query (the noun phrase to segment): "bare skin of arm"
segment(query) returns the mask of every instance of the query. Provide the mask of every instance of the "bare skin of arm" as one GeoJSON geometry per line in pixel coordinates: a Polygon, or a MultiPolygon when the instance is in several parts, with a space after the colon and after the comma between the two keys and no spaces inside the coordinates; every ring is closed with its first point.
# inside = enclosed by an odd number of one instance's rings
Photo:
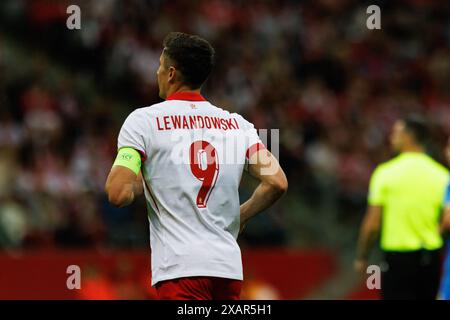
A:
{"type": "Polygon", "coordinates": [[[357,245],[357,249],[356,258],[354,262],[354,268],[356,272],[362,273],[366,271],[367,267],[367,260],[370,252],[374,245],[380,233],[381,226],[382,206],[369,206],[361,227],[358,241],[357,245]]]}
{"type": "Polygon", "coordinates": [[[288,190],[288,181],[276,158],[267,150],[263,149],[256,152],[250,157],[248,171],[251,175],[260,181],[260,183],[255,190],[249,200],[248,200],[240,206],[241,233],[249,219],[250,219],[271,206],[288,190]]]}
{"type": "Polygon", "coordinates": [[[449,233],[450,231],[450,205],[447,205],[444,209],[444,210],[441,223],[440,228],[441,235],[445,235],[449,233]]]}
{"type": "Polygon", "coordinates": [[[118,207],[124,207],[132,203],[136,197],[143,193],[142,175],[140,171],[138,175],[137,175],[131,170],[123,166],[115,165],[117,166],[113,166],[108,176],[105,186],[105,190],[108,196],[109,202],[118,207]]]}

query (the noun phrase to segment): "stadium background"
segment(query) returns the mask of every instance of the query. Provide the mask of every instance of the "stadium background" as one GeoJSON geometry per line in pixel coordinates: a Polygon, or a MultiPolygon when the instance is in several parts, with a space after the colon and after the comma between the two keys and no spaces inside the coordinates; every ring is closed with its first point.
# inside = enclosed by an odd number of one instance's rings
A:
{"type": "MultiPolygon", "coordinates": [[[[290,187],[288,194],[273,208],[253,220],[240,240],[243,249],[246,278],[244,298],[321,299],[378,298],[378,292],[364,290],[364,282],[353,273],[351,266],[358,228],[365,209],[368,182],[375,165],[391,157],[387,136],[394,120],[406,112],[424,113],[433,125],[434,143],[429,150],[438,160],[443,160],[442,147],[450,129],[450,38],[449,7],[447,1],[360,1],[354,0],[278,1],[138,1],[101,0],[92,1],[4,0],[0,2],[0,298],[73,298],[138,299],[155,297],[149,283],[148,225],[143,198],[126,209],[115,209],[107,203],[103,187],[115,154],[117,134],[127,114],[135,108],[158,102],[156,76],[163,37],[170,31],[197,33],[211,41],[218,54],[217,64],[203,94],[215,104],[240,113],[260,128],[280,128],[280,161],[288,176],[290,187]],[[82,269],[82,291],[69,291],[66,287],[66,266],[78,263],[82,269]],[[382,30],[368,30],[366,9],[371,3],[381,6],[382,30]],[[66,7],[77,3],[81,9],[81,30],[68,30],[66,7]]],[[[255,182],[245,177],[241,187],[242,201],[249,196],[255,182]]]]}

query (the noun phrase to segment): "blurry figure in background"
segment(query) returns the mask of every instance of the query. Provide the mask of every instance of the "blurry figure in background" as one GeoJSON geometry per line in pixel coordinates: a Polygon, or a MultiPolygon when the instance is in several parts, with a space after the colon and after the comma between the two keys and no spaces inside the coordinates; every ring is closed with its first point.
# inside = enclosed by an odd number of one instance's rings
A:
{"type": "Polygon", "coordinates": [[[0,144],[0,198],[5,198],[14,195],[15,189],[15,180],[18,173],[17,160],[17,155],[14,149],[7,147],[2,147],[0,144]]]}
{"type": "Polygon", "coordinates": [[[386,270],[382,270],[381,294],[383,299],[435,299],[438,293],[440,273],[440,250],[443,244],[439,229],[442,201],[448,179],[448,170],[426,154],[425,149],[429,136],[427,124],[420,116],[411,115],[395,123],[391,137],[392,147],[401,154],[391,160],[378,166],[371,177],[368,200],[369,208],[363,221],[357,246],[357,253],[354,265],[357,272],[366,273],[368,255],[381,231],[380,245],[384,255],[386,270]]]}
{"type": "Polygon", "coordinates": [[[280,300],[281,296],[277,289],[269,283],[260,278],[255,278],[257,277],[247,275],[246,280],[243,286],[241,299],[246,300],[280,300]]]}
{"type": "Polygon", "coordinates": [[[26,213],[23,207],[17,202],[13,198],[8,198],[4,199],[0,197],[0,247],[9,248],[19,248],[21,247],[26,236],[27,230],[27,220],[26,213]]]}
{"type": "Polygon", "coordinates": [[[146,293],[144,287],[141,287],[135,279],[136,267],[124,256],[117,258],[116,267],[113,276],[113,282],[119,299],[130,300],[142,300],[146,298],[146,293]]]}
{"type": "Polygon", "coordinates": [[[28,228],[28,218],[25,209],[14,194],[15,183],[14,179],[17,173],[16,160],[14,149],[6,148],[2,148],[0,151],[0,247],[11,248],[19,248],[22,246],[26,236],[28,228]]]}
{"type": "MultiPolygon", "coordinates": [[[[22,127],[14,121],[12,114],[6,110],[0,109],[0,147],[16,148],[23,143],[24,135],[24,131],[22,127]]],[[[0,105],[2,104],[0,100],[0,105]]]]}
{"type": "Polygon", "coordinates": [[[66,214],[60,216],[56,229],[54,232],[54,240],[59,246],[67,248],[82,247],[93,247],[102,237],[102,227],[99,222],[99,218],[96,214],[94,202],[90,200],[88,195],[80,194],[77,199],[71,198],[65,198],[62,202],[66,214]]]}
{"type": "MultiPolygon", "coordinates": [[[[441,284],[440,293],[440,298],[446,300],[450,300],[450,238],[448,237],[450,232],[450,180],[449,182],[444,199],[444,211],[441,226],[441,233],[447,237],[446,250],[446,255],[441,284]]],[[[446,158],[450,166],[450,137],[449,137],[446,149],[446,158]]]]}
{"type": "Polygon", "coordinates": [[[47,145],[61,136],[63,124],[54,98],[49,90],[38,85],[33,85],[22,95],[20,103],[21,108],[24,114],[24,124],[29,136],[33,143],[39,146],[43,146],[47,145]]]}
{"type": "Polygon", "coordinates": [[[78,294],[78,298],[84,300],[115,300],[119,299],[119,295],[114,285],[111,280],[107,277],[99,270],[97,266],[93,265],[89,265],[82,268],[83,272],[83,275],[81,283],[81,290],[76,290],[78,294]]]}
{"type": "Polygon", "coordinates": [[[132,300],[157,299],[156,290],[148,285],[150,278],[146,268],[144,273],[138,272],[138,266],[125,255],[123,255],[114,260],[114,265],[109,269],[105,270],[94,264],[87,265],[82,267],[83,273],[82,272],[81,290],[77,290],[77,299],[88,300],[132,300]]]}

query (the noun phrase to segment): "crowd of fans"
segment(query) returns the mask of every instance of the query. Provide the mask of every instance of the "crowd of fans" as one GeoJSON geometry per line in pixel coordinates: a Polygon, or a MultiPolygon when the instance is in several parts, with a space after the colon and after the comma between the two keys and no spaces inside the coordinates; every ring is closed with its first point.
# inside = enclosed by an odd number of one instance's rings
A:
{"type": "MultiPolygon", "coordinates": [[[[0,3],[0,247],[20,247],[50,245],[72,246],[95,245],[139,245],[147,243],[145,204],[142,199],[128,209],[115,209],[108,204],[103,193],[103,185],[115,155],[117,134],[127,113],[137,107],[158,102],[156,77],[162,40],[167,33],[174,30],[199,34],[209,40],[217,50],[217,63],[203,94],[216,105],[240,113],[259,128],[280,128],[280,161],[286,170],[290,183],[289,200],[311,202],[314,207],[324,204],[346,216],[358,216],[363,209],[370,175],[376,164],[390,157],[388,138],[391,125],[398,117],[411,112],[423,113],[433,125],[435,147],[431,150],[438,159],[441,155],[439,145],[450,132],[450,28],[447,1],[382,2],[382,30],[369,30],[366,26],[366,3],[355,0],[298,2],[294,1],[236,1],[214,0],[190,1],[70,1],[81,7],[81,30],[67,30],[66,25],[66,1],[11,1],[0,3]],[[16,55],[14,50],[25,51],[25,56],[16,55]]],[[[269,242],[282,242],[293,237],[285,228],[290,215],[302,215],[282,203],[275,210],[282,212],[282,219],[268,222],[269,242]]]]}

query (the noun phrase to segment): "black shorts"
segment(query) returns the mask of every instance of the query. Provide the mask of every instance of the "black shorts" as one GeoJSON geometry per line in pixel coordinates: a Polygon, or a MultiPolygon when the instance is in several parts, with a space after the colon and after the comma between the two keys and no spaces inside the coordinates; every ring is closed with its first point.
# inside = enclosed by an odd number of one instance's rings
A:
{"type": "Polygon", "coordinates": [[[430,251],[426,250],[409,252],[384,252],[384,265],[382,268],[381,295],[383,300],[411,300],[424,299],[429,300],[436,299],[439,287],[441,268],[441,250],[430,251]]]}

